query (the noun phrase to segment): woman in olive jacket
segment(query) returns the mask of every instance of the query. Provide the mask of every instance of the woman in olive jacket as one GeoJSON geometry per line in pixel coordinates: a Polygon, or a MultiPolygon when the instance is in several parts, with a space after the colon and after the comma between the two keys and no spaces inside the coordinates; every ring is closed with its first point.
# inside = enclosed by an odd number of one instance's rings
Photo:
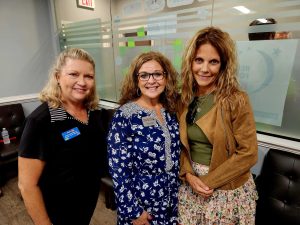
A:
{"type": "Polygon", "coordinates": [[[257,193],[250,169],[257,162],[257,144],[255,122],[251,106],[247,94],[241,90],[237,81],[237,63],[235,46],[233,41],[228,34],[215,27],[208,27],[197,32],[192,39],[186,49],[183,57],[182,74],[182,103],[185,107],[180,117],[180,136],[183,147],[181,155],[181,163],[180,176],[183,181],[179,191],[179,220],[181,225],[196,224],[254,224],[257,193]]]}

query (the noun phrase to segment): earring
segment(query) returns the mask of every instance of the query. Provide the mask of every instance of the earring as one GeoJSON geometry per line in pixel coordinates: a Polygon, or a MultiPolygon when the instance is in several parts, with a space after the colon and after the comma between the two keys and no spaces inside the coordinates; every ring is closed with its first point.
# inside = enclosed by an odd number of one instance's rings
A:
{"type": "Polygon", "coordinates": [[[138,88],[136,92],[137,94],[137,96],[141,96],[141,90],[138,88]]]}

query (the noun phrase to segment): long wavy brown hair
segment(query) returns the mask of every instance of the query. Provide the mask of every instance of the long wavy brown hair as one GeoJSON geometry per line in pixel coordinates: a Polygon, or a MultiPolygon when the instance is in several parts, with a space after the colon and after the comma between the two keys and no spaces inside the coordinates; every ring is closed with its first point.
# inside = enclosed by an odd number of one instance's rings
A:
{"type": "MultiPolygon", "coordinates": [[[[93,67],[95,72],[95,63],[92,57],[87,52],[82,49],[76,48],[69,48],[60,53],[51,69],[49,73],[49,78],[47,83],[43,89],[40,93],[39,98],[42,102],[48,102],[49,105],[54,108],[58,108],[62,103],[61,94],[61,89],[57,81],[57,77],[62,69],[65,65],[67,59],[76,59],[85,61],[90,63],[93,67]]],[[[96,92],[96,84],[95,81],[90,93],[87,97],[84,102],[85,107],[89,109],[97,109],[99,102],[99,98],[96,92]]]]}
{"type": "Polygon", "coordinates": [[[176,102],[178,99],[178,90],[177,81],[178,73],[172,65],[169,59],[162,54],[158,52],[151,51],[149,52],[141,54],[134,59],[131,64],[125,78],[124,78],[121,90],[119,104],[122,105],[128,102],[135,100],[139,98],[138,91],[139,87],[138,86],[138,78],[137,74],[143,64],[149,61],[154,60],[160,64],[166,74],[166,86],[164,92],[160,96],[160,102],[167,111],[171,112],[175,112],[177,104],[176,102]]]}
{"type": "Polygon", "coordinates": [[[206,27],[206,28],[199,30],[193,37],[190,41],[185,50],[182,61],[182,68],[181,72],[182,82],[182,91],[181,96],[182,102],[185,107],[189,105],[192,100],[197,93],[199,87],[194,77],[192,70],[192,65],[199,47],[204,44],[210,44],[216,49],[220,56],[221,62],[221,66],[220,71],[215,81],[216,90],[215,91],[215,102],[221,103],[225,100],[229,100],[229,103],[231,103],[230,98],[233,94],[241,92],[240,86],[237,80],[237,57],[235,44],[228,33],[221,30],[221,29],[214,27],[206,27]]]}

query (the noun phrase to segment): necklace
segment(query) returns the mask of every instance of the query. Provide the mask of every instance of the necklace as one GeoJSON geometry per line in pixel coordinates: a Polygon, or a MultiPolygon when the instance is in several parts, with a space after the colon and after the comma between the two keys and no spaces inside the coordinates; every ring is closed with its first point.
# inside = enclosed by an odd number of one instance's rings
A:
{"type": "Polygon", "coordinates": [[[73,119],[81,123],[81,124],[88,125],[89,121],[90,110],[88,110],[87,113],[87,119],[83,120],[79,119],[79,117],[74,115],[67,111],[67,113],[72,117],[69,119],[73,119]]]}
{"type": "Polygon", "coordinates": [[[89,115],[90,111],[85,109],[86,110],[79,111],[81,110],[76,111],[72,110],[67,107],[66,107],[63,105],[62,104],[63,109],[71,116],[71,120],[72,118],[81,123],[87,125],[89,120],[89,115]]]}
{"type": "Polygon", "coordinates": [[[207,94],[203,96],[198,96],[197,105],[197,110],[196,108],[197,113],[200,113],[202,111],[202,107],[207,100],[210,95],[213,91],[213,90],[211,91],[207,94]]]}

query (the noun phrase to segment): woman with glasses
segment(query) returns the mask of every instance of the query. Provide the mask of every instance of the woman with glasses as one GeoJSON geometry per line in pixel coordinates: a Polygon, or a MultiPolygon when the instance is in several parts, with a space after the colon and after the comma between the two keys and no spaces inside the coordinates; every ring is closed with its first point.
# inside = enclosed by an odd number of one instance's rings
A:
{"type": "Polygon", "coordinates": [[[179,223],[183,225],[209,224],[254,224],[257,194],[254,182],[249,169],[257,162],[257,144],[255,123],[253,114],[247,94],[241,90],[237,80],[237,62],[235,45],[229,34],[213,27],[207,27],[197,32],[187,46],[183,56],[182,71],[182,102],[185,107],[180,117],[180,136],[183,146],[181,154],[181,162],[180,177],[184,181],[179,190],[179,223]]]}
{"type": "Polygon", "coordinates": [[[179,177],[179,157],[180,153],[179,126],[176,117],[176,101],[178,97],[177,86],[177,73],[168,59],[158,52],[143,53],[133,60],[123,84],[121,92],[120,107],[113,117],[108,138],[108,151],[110,171],[113,180],[118,210],[118,225],[124,225],[128,224],[141,225],[157,224],[166,225],[177,225],[177,212],[179,177]]]}

